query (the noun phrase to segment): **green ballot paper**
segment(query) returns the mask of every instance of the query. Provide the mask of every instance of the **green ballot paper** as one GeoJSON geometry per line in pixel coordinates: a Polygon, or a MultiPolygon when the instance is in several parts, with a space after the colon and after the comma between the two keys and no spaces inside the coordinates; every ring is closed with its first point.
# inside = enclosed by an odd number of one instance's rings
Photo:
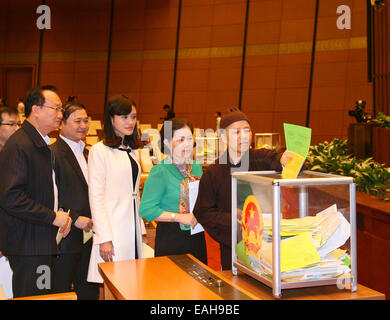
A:
{"type": "Polygon", "coordinates": [[[311,140],[311,129],[306,127],[291,124],[283,123],[286,143],[286,148],[288,151],[292,151],[297,154],[298,154],[305,159],[309,151],[311,140]]]}
{"type": "Polygon", "coordinates": [[[286,151],[289,152],[292,157],[288,161],[283,170],[282,175],[282,179],[295,179],[298,175],[305,160],[309,151],[311,139],[311,130],[312,129],[296,125],[284,123],[284,128],[286,144],[286,151]]]}
{"type": "Polygon", "coordinates": [[[249,256],[246,254],[247,248],[245,244],[244,240],[241,240],[236,246],[236,253],[238,258],[243,262],[249,266],[251,265],[249,256]]]}

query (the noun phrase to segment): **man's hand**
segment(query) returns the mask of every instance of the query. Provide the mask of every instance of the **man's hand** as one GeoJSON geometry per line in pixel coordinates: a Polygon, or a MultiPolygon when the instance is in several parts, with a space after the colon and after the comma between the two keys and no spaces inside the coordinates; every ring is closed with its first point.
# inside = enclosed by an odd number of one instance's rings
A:
{"type": "Polygon", "coordinates": [[[100,244],[100,255],[105,262],[113,261],[112,260],[112,256],[116,255],[115,254],[114,249],[112,242],[113,241],[110,241],[100,244]]]}
{"type": "Polygon", "coordinates": [[[84,216],[79,216],[75,223],[75,226],[79,229],[86,231],[84,232],[89,232],[92,228],[93,227],[93,223],[92,219],[89,218],[84,216]]]}
{"type": "Polygon", "coordinates": [[[56,212],[56,217],[54,221],[53,220],[53,225],[60,228],[60,232],[63,234],[63,238],[65,238],[69,233],[71,229],[72,219],[68,216],[70,215],[61,210],[60,210],[56,212]]]}
{"type": "Polygon", "coordinates": [[[237,208],[237,220],[241,220],[242,218],[242,210],[239,208],[237,208]]]}
{"type": "Polygon", "coordinates": [[[282,156],[280,160],[280,163],[284,166],[286,166],[288,162],[292,157],[293,159],[293,155],[288,152],[290,151],[285,151],[282,156]]]}
{"type": "Polygon", "coordinates": [[[147,234],[144,234],[143,233],[142,238],[143,243],[148,244],[149,241],[148,240],[147,234]]]}

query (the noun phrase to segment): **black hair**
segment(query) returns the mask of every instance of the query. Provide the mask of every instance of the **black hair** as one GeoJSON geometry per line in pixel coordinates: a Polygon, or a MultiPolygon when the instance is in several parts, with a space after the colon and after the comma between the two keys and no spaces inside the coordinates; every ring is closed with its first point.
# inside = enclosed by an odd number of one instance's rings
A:
{"type": "Polygon", "coordinates": [[[160,149],[163,153],[167,155],[171,155],[171,151],[168,146],[164,143],[165,138],[166,139],[170,142],[172,141],[173,136],[175,132],[176,131],[183,128],[187,126],[190,130],[193,135],[193,127],[191,123],[187,120],[182,118],[172,118],[172,119],[165,121],[164,124],[160,130],[160,141],[159,143],[160,149]],[[171,125],[172,133],[165,136],[164,132],[165,128],[165,123],[167,122],[171,122],[171,125]]]}
{"type": "Polygon", "coordinates": [[[15,108],[7,106],[8,105],[1,105],[0,108],[0,123],[2,123],[2,117],[3,113],[6,113],[10,115],[18,115],[18,111],[15,108]]]}
{"type": "Polygon", "coordinates": [[[43,95],[43,91],[47,90],[50,91],[57,93],[57,89],[55,86],[49,85],[43,85],[45,86],[41,86],[34,88],[30,89],[27,93],[25,108],[25,115],[27,119],[30,114],[34,105],[40,106],[43,106],[45,102],[45,98],[43,95]]]}
{"type": "MultiPolygon", "coordinates": [[[[131,99],[123,95],[112,96],[105,107],[104,114],[103,139],[103,144],[112,148],[118,148],[122,143],[122,138],[116,135],[112,123],[112,118],[116,115],[127,115],[131,113],[132,107],[136,107],[135,102],[131,99]]],[[[133,149],[137,149],[139,145],[137,138],[137,125],[135,125],[132,135],[126,135],[123,140],[123,145],[128,146],[133,149]]]]}
{"type": "Polygon", "coordinates": [[[163,108],[164,110],[172,108],[169,106],[171,105],[166,104],[163,106],[163,108]]]}
{"type": "Polygon", "coordinates": [[[83,109],[83,110],[87,111],[85,106],[82,104],[77,102],[71,101],[72,102],[67,102],[63,107],[64,110],[63,115],[63,121],[66,121],[73,112],[83,109]]]}

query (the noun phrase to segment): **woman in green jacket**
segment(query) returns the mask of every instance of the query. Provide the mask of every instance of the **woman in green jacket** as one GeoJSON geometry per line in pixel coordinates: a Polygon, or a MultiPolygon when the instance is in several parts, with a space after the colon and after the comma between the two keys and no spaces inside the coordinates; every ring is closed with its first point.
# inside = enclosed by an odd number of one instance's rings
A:
{"type": "Polygon", "coordinates": [[[189,253],[206,264],[207,260],[206,241],[205,243],[204,231],[191,235],[191,229],[198,223],[189,206],[189,185],[200,180],[203,172],[201,164],[193,161],[193,150],[194,144],[192,126],[187,120],[175,118],[171,120],[172,130],[168,133],[166,124],[160,129],[161,147],[166,158],[157,165],[153,167],[145,183],[139,210],[141,216],[149,221],[154,220],[158,222],[155,241],[155,256],[162,256],[189,253]]]}

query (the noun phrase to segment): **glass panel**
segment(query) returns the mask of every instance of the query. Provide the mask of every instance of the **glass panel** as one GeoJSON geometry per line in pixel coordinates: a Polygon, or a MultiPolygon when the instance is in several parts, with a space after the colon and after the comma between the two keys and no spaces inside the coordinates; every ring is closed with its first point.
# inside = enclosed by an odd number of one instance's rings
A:
{"type": "Polygon", "coordinates": [[[258,149],[265,148],[273,150],[280,151],[280,142],[281,138],[279,133],[256,133],[255,136],[255,148],[258,149]]]}
{"type": "MultiPolygon", "coordinates": [[[[237,239],[235,246],[238,264],[243,266],[255,272],[260,280],[264,279],[271,283],[273,272],[273,253],[272,249],[274,241],[272,219],[273,209],[280,207],[280,248],[281,282],[291,287],[311,286],[310,281],[333,281],[334,284],[338,283],[337,277],[343,277],[350,272],[350,241],[350,184],[322,184],[306,186],[302,185],[280,187],[280,198],[274,204],[272,180],[268,180],[270,176],[279,178],[277,174],[256,174],[257,178],[249,182],[243,180],[254,175],[248,174],[243,176],[237,176],[237,212],[242,214],[236,225],[237,239]]],[[[297,183],[303,180],[297,178],[297,183]]]]}

